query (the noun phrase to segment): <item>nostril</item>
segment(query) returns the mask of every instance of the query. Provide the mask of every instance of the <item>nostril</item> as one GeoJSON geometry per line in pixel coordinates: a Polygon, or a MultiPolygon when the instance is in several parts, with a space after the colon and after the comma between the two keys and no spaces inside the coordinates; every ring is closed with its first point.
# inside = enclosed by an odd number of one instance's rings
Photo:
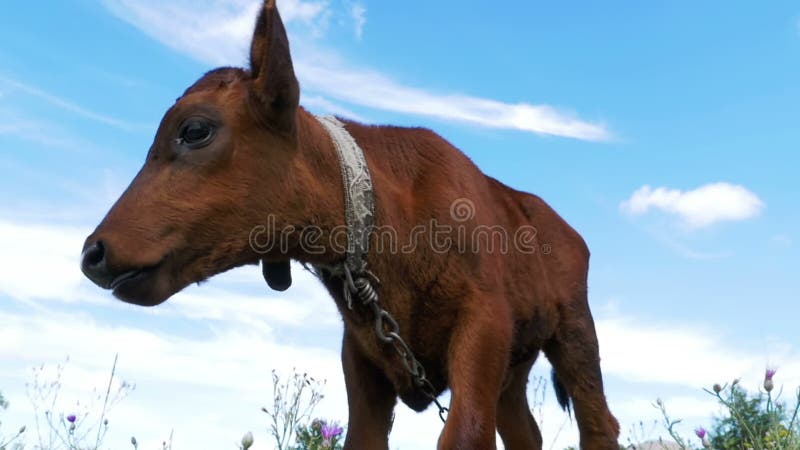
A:
{"type": "Polygon", "coordinates": [[[113,278],[107,266],[106,253],[106,248],[102,241],[97,241],[85,249],[82,255],[81,264],[81,268],[84,274],[94,283],[104,288],[109,286],[113,278]]]}
{"type": "Polygon", "coordinates": [[[97,241],[90,247],[84,252],[83,261],[83,266],[96,266],[100,264],[104,261],[105,257],[105,247],[102,241],[97,241]]]}

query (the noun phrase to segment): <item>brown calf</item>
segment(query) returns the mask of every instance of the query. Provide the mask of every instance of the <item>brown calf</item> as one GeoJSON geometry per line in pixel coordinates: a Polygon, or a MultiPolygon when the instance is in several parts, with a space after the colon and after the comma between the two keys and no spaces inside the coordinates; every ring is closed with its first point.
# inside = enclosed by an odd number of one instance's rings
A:
{"type": "MultiPolygon", "coordinates": [[[[609,411],[604,396],[595,331],[586,296],[589,252],[582,238],[539,197],[514,190],[483,174],[464,154],[430,130],[367,126],[347,121],[346,128],[364,151],[374,184],[377,226],[368,260],[370,270],[380,278],[380,302],[398,321],[402,335],[425,368],[438,394],[447,388],[452,392],[449,416],[438,443],[438,449],[494,449],[496,429],[508,450],[541,449],[541,435],[531,415],[525,395],[528,373],[541,349],[552,363],[562,407],[572,400],[584,450],[617,449],[618,424],[609,411]]],[[[415,410],[423,410],[432,402],[418,391],[393,350],[376,338],[370,314],[357,306],[350,310],[342,297],[342,280],[324,271],[345,257],[335,235],[345,222],[342,180],[334,144],[321,123],[299,106],[299,87],[294,74],[286,34],[273,0],[268,0],[259,15],[251,47],[250,70],[222,68],[211,71],[190,87],[164,116],[142,169],[85,244],[82,268],[90,279],[126,302],[149,306],[158,305],[186,286],[238,266],[262,262],[269,285],[284,290],[290,283],[289,260],[297,260],[321,268],[323,281],[340,309],[344,324],[342,356],[349,406],[347,450],[386,450],[396,397],[415,410]],[[283,243],[267,251],[256,251],[251,242],[252,230],[269,222],[266,239],[283,243]],[[312,233],[316,243],[312,250],[305,244],[312,233]]]]}

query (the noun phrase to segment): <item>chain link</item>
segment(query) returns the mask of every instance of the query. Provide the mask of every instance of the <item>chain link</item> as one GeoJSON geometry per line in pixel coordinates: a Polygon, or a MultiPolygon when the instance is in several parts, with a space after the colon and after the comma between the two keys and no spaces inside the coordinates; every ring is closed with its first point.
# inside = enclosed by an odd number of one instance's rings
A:
{"type": "Polygon", "coordinates": [[[350,310],[352,309],[354,296],[364,305],[372,310],[375,322],[375,332],[378,339],[387,344],[391,344],[400,357],[404,368],[412,377],[417,388],[436,405],[441,421],[445,422],[449,409],[440,403],[436,395],[436,390],[432,383],[427,379],[424,367],[416,358],[408,345],[400,335],[400,329],[399,325],[392,315],[378,304],[379,297],[372,283],[380,284],[379,280],[375,275],[368,271],[363,275],[354,277],[345,263],[344,268],[344,296],[350,310]]]}

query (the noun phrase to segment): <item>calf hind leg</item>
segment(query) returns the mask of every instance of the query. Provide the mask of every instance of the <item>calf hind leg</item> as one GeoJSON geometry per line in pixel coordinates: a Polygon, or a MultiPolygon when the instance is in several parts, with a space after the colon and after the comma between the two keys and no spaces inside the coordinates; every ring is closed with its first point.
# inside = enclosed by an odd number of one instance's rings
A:
{"type": "Polygon", "coordinates": [[[567,394],[572,401],[580,435],[581,448],[588,450],[618,450],[619,424],[609,410],[604,393],[600,366],[599,349],[594,325],[585,294],[566,305],[554,336],[544,346],[545,353],[553,366],[558,380],[563,386],[567,394]]]}
{"type": "Polygon", "coordinates": [[[500,396],[497,413],[497,428],[506,450],[542,450],[542,439],[540,431],[531,413],[526,396],[526,389],[530,370],[536,358],[535,356],[528,360],[508,369],[508,384],[500,396]]]}

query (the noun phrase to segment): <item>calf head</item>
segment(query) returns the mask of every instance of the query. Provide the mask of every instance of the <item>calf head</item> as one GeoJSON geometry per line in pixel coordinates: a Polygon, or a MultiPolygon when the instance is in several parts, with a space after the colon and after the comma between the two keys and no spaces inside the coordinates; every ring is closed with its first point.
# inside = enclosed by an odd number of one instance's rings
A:
{"type": "Polygon", "coordinates": [[[236,266],[263,260],[265,277],[273,288],[284,289],[290,284],[288,255],[279,253],[257,254],[249,246],[249,235],[254,223],[263,223],[267,214],[274,214],[289,221],[301,202],[301,193],[292,181],[293,174],[301,171],[297,143],[297,118],[299,87],[293,70],[286,33],[273,0],[265,1],[257,21],[250,51],[250,69],[220,68],[208,73],[190,87],[164,115],[142,168],[84,245],[81,266],[85,275],[102,288],[113,290],[114,295],[125,301],[146,306],[159,304],[186,286],[236,266]]]}

